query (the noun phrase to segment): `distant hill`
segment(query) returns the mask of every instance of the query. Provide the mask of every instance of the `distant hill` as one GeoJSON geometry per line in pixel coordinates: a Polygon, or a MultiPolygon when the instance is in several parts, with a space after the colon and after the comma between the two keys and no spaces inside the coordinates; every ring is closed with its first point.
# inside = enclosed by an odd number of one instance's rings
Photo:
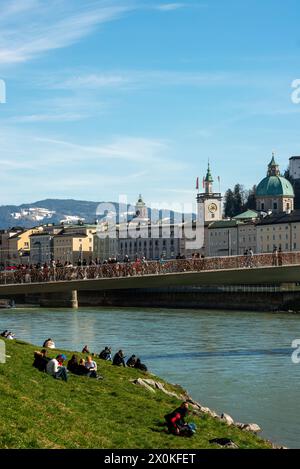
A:
{"type": "MultiPolygon", "coordinates": [[[[21,226],[27,228],[37,225],[49,223],[59,224],[63,221],[66,222],[75,223],[80,219],[88,223],[92,223],[104,217],[96,214],[97,208],[100,203],[106,203],[111,204],[115,207],[117,215],[117,221],[120,214],[128,213],[133,215],[134,211],[133,206],[125,205],[119,209],[118,203],[114,202],[101,202],[85,201],[70,199],[46,199],[28,204],[16,205],[6,205],[0,206],[0,229],[6,229],[15,226],[21,226]]],[[[150,217],[150,209],[148,211],[150,217]]]]}
{"type": "Polygon", "coordinates": [[[75,221],[79,219],[83,219],[87,222],[94,222],[96,218],[96,211],[100,202],[82,201],[70,199],[47,199],[28,204],[23,204],[18,206],[14,205],[10,205],[0,206],[0,228],[3,229],[18,225],[25,227],[30,227],[36,224],[51,223],[60,223],[64,220],[75,221]]]}

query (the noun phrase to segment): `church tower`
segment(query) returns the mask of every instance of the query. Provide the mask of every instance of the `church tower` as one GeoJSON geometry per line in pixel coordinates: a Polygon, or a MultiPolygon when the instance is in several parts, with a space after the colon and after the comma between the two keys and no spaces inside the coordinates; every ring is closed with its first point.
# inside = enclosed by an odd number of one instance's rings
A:
{"type": "Polygon", "coordinates": [[[213,192],[213,179],[210,168],[210,164],[208,162],[208,166],[206,176],[203,180],[203,185],[204,193],[197,193],[198,215],[198,220],[203,220],[204,223],[217,221],[222,219],[222,197],[221,193],[213,192]]]}
{"type": "Polygon", "coordinates": [[[135,207],[136,215],[136,217],[145,219],[148,218],[148,211],[147,207],[142,198],[142,196],[143,195],[139,194],[139,197],[135,207]]]}

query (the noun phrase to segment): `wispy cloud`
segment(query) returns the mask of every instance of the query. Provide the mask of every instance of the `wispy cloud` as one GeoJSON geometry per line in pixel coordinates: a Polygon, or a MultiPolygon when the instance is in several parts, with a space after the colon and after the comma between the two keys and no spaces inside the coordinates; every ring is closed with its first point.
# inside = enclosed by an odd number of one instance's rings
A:
{"type": "Polygon", "coordinates": [[[65,79],[58,79],[51,83],[48,79],[48,86],[55,89],[74,90],[79,90],[90,89],[92,90],[108,88],[129,89],[144,88],[162,86],[192,86],[196,87],[203,86],[211,86],[224,85],[228,86],[245,85],[249,85],[249,78],[244,75],[237,73],[217,72],[198,72],[166,71],[156,70],[134,71],[116,71],[101,73],[95,73],[78,75],[65,79]]]}
{"type": "Polygon", "coordinates": [[[6,119],[6,122],[13,123],[22,123],[26,124],[47,122],[49,123],[54,122],[72,122],[81,120],[89,116],[83,114],[77,113],[64,113],[60,114],[36,114],[19,116],[6,119]]]}
{"type": "Polygon", "coordinates": [[[118,136],[102,139],[86,144],[84,138],[78,141],[44,135],[35,135],[37,129],[30,130],[24,127],[0,126],[0,144],[1,148],[0,163],[3,180],[2,188],[7,197],[2,199],[2,203],[23,202],[37,198],[42,198],[47,196],[80,198],[95,200],[101,200],[107,196],[107,191],[118,193],[127,193],[131,191],[135,194],[141,191],[149,180],[158,185],[164,185],[166,173],[170,176],[184,171],[184,164],[176,161],[172,155],[172,142],[161,140],[157,138],[150,138],[130,136],[118,136]],[[12,195],[10,187],[15,187],[12,195]]]}
{"type": "Polygon", "coordinates": [[[157,10],[164,11],[173,11],[182,8],[186,7],[187,5],[183,3],[166,3],[158,5],[155,7],[157,10]]]}
{"type": "Polygon", "coordinates": [[[33,10],[39,6],[40,4],[39,0],[15,0],[11,1],[8,1],[3,5],[0,6],[0,20],[3,24],[3,21],[24,13],[33,10]]]}
{"type": "Polygon", "coordinates": [[[72,2],[64,0],[60,2],[55,1],[47,3],[39,1],[24,0],[21,7],[20,2],[12,1],[4,9],[2,17],[0,12],[0,21],[2,38],[0,49],[0,64],[7,64],[25,62],[48,51],[66,47],[75,43],[92,32],[100,25],[117,19],[127,12],[131,10],[130,6],[124,6],[105,2],[95,3],[88,0],[82,7],[72,8],[72,2]]]}
{"type": "Polygon", "coordinates": [[[116,138],[113,142],[99,145],[85,145],[62,140],[41,137],[37,137],[36,141],[63,149],[63,151],[69,150],[72,158],[74,161],[77,157],[81,160],[84,158],[90,158],[102,159],[131,161],[140,163],[145,162],[152,162],[160,160],[160,154],[167,150],[167,144],[159,140],[142,138],[126,137],[122,137],[116,138]]]}

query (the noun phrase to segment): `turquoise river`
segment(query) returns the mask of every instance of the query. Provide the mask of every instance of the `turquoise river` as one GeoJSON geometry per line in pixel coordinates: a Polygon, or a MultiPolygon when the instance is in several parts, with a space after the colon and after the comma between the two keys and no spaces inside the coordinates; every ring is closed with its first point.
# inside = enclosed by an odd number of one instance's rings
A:
{"type": "Polygon", "coordinates": [[[262,436],[291,448],[300,448],[300,365],[292,362],[292,341],[300,338],[300,316],[293,314],[281,314],[220,311],[127,308],[80,308],[76,311],[72,310],[20,308],[22,309],[0,310],[0,330],[11,329],[18,338],[40,346],[47,337],[53,338],[57,347],[80,351],[86,343],[92,351],[98,353],[107,344],[115,351],[122,348],[128,358],[133,353],[139,356],[151,371],[172,383],[180,383],[196,400],[218,412],[226,412],[239,422],[258,423],[263,430],[262,436]]]}

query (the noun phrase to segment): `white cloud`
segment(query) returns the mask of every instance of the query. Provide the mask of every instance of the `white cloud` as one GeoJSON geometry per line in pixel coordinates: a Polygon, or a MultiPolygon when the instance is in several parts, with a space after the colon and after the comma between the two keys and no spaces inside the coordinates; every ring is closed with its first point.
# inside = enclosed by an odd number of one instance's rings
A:
{"type": "Polygon", "coordinates": [[[73,160],[85,158],[94,159],[111,159],[138,162],[136,163],[160,161],[160,157],[159,155],[167,150],[167,145],[163,142],[159,140],[142,138],[126,137],[118,137],[113,142],[99,145],[85,145],[62,140],[41,137],[37,137],[35,141],[62,149],[65,155],[64,162],[65,162],[69,155],[73,160]]]}
{"type": "Polygon", "coordinates": [[[131,83],[131,77],[123,74],[100,73],[102,74],[93,74],[78,76],[73,77],[61,83],[57,83],[54,87],[60,89],[79,89],[83,88],[94,89],[109,87],[122,87],[131,83]]]}
{"type": "Polygon", "coordinates": [[[118,5],[112,6],[108,6],[107,2],[102,3],[102,7],[88,0],[82,8],[72,8],[72,3],[64,0],[60,2],[55,1],[47,3],[36,2],[31,0],[26,0],[22,8],[16,1],[9,3],[2,18],[0,10],[0,21],[2,37],[0,51],[0,64],[8,64],[12,63],[25,62],[48,51],[66,47],[75,43],[95,30],[95,28],[101,24],[116,20],[132,8],[118,5]],[[24,12],[21,17],[20,12],[24,12]]]}
{"type": "Polygon", "coordinates": [[[213,86],[224,85],[228,86],[243,85],[249,85],[249,79],[238,73],[214,72],[193,72],[171,71],[152,70],[140,71],[128,71],[118,71],[106,72],[78,75],[65,79],[57,79],[51,83],[48,79],[48,86],[55,89],[74,90],[82,90],[87,89],[94,90],[107,88],[128,89],[147,88],[161,86],[192,86],[196,87],[203,86],[213,86]]]}
{"type": "Polygon", "coordinates": [[[39,0],[13,0],[15,1],[6,2],[6,4],[1,6],[0,9],[0,20],[2,23],[4,19],[9,19],[9,18],[34,9],[39,6],[39,0]]]}
{"type": "Polygon", "coordinates": [[[64,113],[58,114],[36,114],[19,116],[6,119],[6,122],[30,124],[33,123],[54,122],[69,122],[81,120],[89,116],[83,114],[77,113],[64,113]]]}
{"type": "Polygon", "coordinates": [[[182,8],[186,7],[187,6],[183,3],[165,3],[167,4],[162,4],[155,7],[157,10],[164,11],[173,11],[182,8]]]}

